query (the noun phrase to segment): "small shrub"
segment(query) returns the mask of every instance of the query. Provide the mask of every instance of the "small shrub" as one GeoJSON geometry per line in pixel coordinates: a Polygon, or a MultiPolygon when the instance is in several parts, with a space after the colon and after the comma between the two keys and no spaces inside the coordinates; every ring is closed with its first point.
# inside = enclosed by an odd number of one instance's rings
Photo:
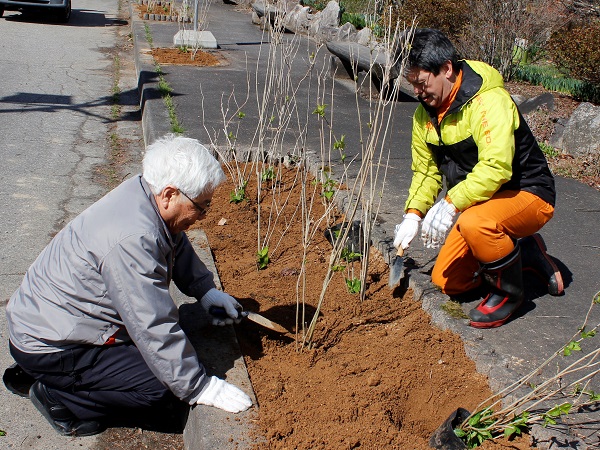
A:
{"type": "Polygon", "coordinates": [[[547,158],[552,158],[556,157],[559,153],[559,151],[550,145],[543,142],[539,142],[541,143],[538,143],[540,148],[544,154],[547,158]]]}
{"type": "Polygon", "coordinates": [[[513,78],[517,80],[528,82],[535,85],[540,85],[551,91],[566,93],[573,97],[582,101],[587,101],[595,103],[600,103],[600,85],[594,85],[589,82],[565,76],[560,70],[551,65],[546,64],[544,65],[521,65],[517,67],[514,72],[513,78]]]}
{"type": "Polygon", "coordinates": [[[350,23],[358,30],[362,29],[366,27],[366,22],[364,14],[355,13],[351,13],[343,12],[340,21],[340,26],[346,23],[350,23]]]}
{"type": "Polygon", "coordinates": [[[598,36],[600,36],[600,19],[588,24],[579,24],[565,27],[552,34],[547,46],[548,51],[553,60],[554,64],[572,77],[578,79],[585,81],[596,86],[600,86],[600,72],[598,68],[600,65],[600,48],[598,45],[598,36]]]}

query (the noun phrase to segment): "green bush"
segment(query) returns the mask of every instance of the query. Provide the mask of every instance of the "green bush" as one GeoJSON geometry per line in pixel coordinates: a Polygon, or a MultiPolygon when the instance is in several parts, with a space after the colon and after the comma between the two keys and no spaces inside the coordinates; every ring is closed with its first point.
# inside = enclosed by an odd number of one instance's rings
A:
{"type": "Polygon", "coordinates": [[[340,26],[346,23],[350,23],[358,30],[366,27],[366,22],[364,14],[343,12],[340,21],[340,26]]]}
{"type": "Polygon", "coordinates": [[[515,79],[528,82],[535,85],[540,85],[549,90],[559,92],[565,93],[581,101],[588,101],[594,103],[600,103],[600,86],[582,80],[565,77],[555,66],[527,65],[523,65],[516,68],[513,77],[515,79]]]}
{"type": "Polygon", "coordinates": [[[547,49],[555,65],[564,72],[572,77],[586,82],[600,88],[600,72],[597,67],[600,67],[600,48],[598,44],[598,38],[600,35],[600,20],[596,20],[590,23],[571,24],[552,34],[547,46],[547,49]]]}

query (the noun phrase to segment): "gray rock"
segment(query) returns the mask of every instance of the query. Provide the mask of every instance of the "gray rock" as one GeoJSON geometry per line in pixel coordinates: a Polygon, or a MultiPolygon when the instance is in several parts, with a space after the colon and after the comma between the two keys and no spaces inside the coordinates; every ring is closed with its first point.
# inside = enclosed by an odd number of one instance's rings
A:
{"type": "Polygon", "coordinates": [[[369,47],[373,47],[376,43],[376,41],[373,36],[372,30],[370,28],[366,27],[358,31],[357,36],[357,42],[361,45],[369,47]]]}
{"type": "Polygon", "coordinates": [[[545,107],[549,110],[554,110],[554,98],[552,94],[547,92],[540,95],[526,100],[519,104],[517,103],[522,114],[527,114],[538,109],[538,108],[545,107]]]}
{"type": "Polygon", "coordinates": [[[278,4],[280,9],[288,13],[295,9],[296,6],[298,6],[298,2],[295,0],[279,0],[278,4]]]}
{"type": "Polygon", "coordinates": [[[339,4],[335,0],[331,0],[323,10],[315,14],[315,16],[310,25],[310,34],[317,37],[324,29],[331,28],[336,28],[339,26],[340,12],[339,4]]]}
{"type": "Polygon", "coordinates": [[[357,31],[353,24],[347,22],[342,25],[339,29],[337,33],[336,40],[343,41],[356,41],[357,31]]]}
{"type": "Polygon", "coordinates": [[[296,4],[293,10],[288,13],[285,18],[285,26],[290,30],[292,30],[297,33],[306,33],[309,28],[310,24],[311,16],[309,7],[296,4]]]}
{"type": "Polygon", "coordinates": [[[338,27],[341,15],[339,4],[334,0],[330,0],[325,9],[321,11],[319,20],[322,27],[338,27]]]}
{"type": "Polygon", "coordinates": [[[600,107],[586,102],[579,105],[573,113],[566,124],[562,138],[562,149],[572,155],[600,154],[600,141],[598,137],[600,133],[600,107]]]}

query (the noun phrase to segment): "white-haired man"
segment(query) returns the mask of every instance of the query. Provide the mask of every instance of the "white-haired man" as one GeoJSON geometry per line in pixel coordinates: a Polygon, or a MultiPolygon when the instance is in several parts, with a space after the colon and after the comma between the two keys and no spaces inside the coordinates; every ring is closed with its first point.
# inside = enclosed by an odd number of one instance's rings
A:
{"type": "Polygon", "coordinates": [[[143,174],[130,178],[80,214],[56,235],[31,266],[7,306],[11,353],[18,364],[36,380],[29,392],[33,404],[60,434],[82,436],[97,434],[119,418],[143,417],[147,412],[175,403],[211,405],[231,412],[239,412],[251,407],[251,399],[238,388],[214,376],[208,376],[178,322],[178,310],[169,293],[169,285],[172,280],[182,292],[198,299],[207,311],[213,305],[224,308],[230,318],[224,321],[215,318],[213,324],[236,322],[241,307],[234,298],[216,289],[211,273],[199,259],[183,231],[207,214],[215,188],[226,178],[217,160],[197,140],[169,135],[148,146],[143,162],[143,174]]]}

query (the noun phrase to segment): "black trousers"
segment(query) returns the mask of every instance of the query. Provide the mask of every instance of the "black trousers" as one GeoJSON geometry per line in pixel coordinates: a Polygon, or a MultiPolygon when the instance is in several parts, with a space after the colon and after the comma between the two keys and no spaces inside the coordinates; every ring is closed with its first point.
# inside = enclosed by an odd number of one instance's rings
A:
{"type": "Polygon", "coordinates": [[[33,377],[47,386],[52,396],[67,407],[81,420],[113,420],[117,422],[148,418],[158,413],[166,420],[167,411],[177,410],[176,414],[190,407],[177,399],[172,392],[159,381],[146,364],[136,346],[131,343],[107,346],[84,346],[49,354],[32,354],[19,351],[10,343],[10,350],[13,357],[20,366],[33,377]]]}

